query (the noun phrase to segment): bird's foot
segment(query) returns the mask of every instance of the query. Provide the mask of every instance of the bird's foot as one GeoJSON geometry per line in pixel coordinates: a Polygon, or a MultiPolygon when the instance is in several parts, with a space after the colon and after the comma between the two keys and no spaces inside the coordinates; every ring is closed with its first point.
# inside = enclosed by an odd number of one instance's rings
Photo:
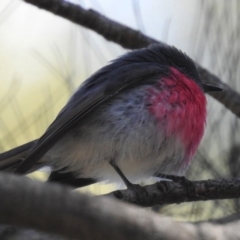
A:
{"type": "Polygon", "coordinates": [[[189,195],[193,192],[195,188],[193,187],[193,183],[185,177],[184,176],[180,176],[164,174],[163,174],[160,173],[155,176],[161,178],[165,179],[170,180],[173,182],[179,183],[186,187],[187,191],[187,195],[189,195]]]}

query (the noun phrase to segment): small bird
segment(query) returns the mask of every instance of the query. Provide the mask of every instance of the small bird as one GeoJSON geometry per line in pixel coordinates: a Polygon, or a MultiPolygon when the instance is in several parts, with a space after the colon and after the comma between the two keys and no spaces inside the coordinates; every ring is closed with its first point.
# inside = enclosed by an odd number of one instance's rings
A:
{"type": "Polygon", "coordinates": [[[183,175],[187,169],[194,155],[203,136],[206,120],[206,99],[204,93],[212,91],[222,91],[219,87],[206,84],[201,79],[194,62],[184,53],[174,47],[163,44],[155,44],[148,47],[130,52],[118,58],[99,70],[84,82],[80,86],[43,135],[38,139],[4,153],[0,154],[0,170],[10,171],[19,174],[27,174],[45,166],[50,166],[52,170],[48,180],[76,187],[82,187],[97,182],[104,181],[125,183],[128,188],[132,188],[135,182],[153,177],[158,177],[162,174],[183,175]]]}

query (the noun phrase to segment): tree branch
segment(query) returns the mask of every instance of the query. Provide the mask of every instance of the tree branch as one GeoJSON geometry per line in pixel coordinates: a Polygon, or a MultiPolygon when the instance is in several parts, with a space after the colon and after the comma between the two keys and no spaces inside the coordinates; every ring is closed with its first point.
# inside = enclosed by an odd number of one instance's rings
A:
{"type": "Polygon", "coordinates": [[[139,193],[126,189],[127,190],[120,190],[104,195],[106,196],[113,197],[118,199],[122,201],[134,204],[141,206],[147,207],[166,204],[171,204],[196,201],[201,201],[221,199],[225,199],[240,198],[240,179],[221,180],[190,181],[186,180],[181,182],[163,181],[158,182],[152,185],[142,187],[142,191],[139,193]]]}
{"type": "MultiPolygon", "coordinates": [[[[40,8],[44,9],[64,18],[90,29],[98,33],[108,40],[117,43],[125,48],[132,49],[142,48],[147,46],[152,43],[166,44],[146,36],[140,32],[118,23],[109,19],[105,17],[99,13],[93,10],[84,10],[81,6],[77,5],[61,0],[23,0],[26,2],[34,5],[40,8]]],[[[227,108],[231,111],[238,117],[240,117],[240,94],[221,81],[218,77],[214,75],[204,68],[197,64],[199,72],[202,78],[205,82],[213,84],[223,88],[225,90],[222,92],[214,93],[210,93],[211,96],[223,104],[227,108]]]]}
{"type": "MultiPolygon", "coordinates": [[[[50,184],[35,181],[26,177],[0,173],[0,224],[14,225],[26,228],[34,228],[41,231],[53,233],[71,238],[75,238],[85,240],[91,239],[106,240],[110,239],[119,240],[126,240],[130,239],[141,240],[149,239],[153,240],[162,239],[177,239],[181,240],[190,239],[202,239],[203,234],[206,239],[240,239],[240,220],[224,225],[204,223],[195,224],[176,222],[167,217],[163,217],[146,210],[135,207],[132,205],[127,205],[113,199],[105,197],[95,197],[75,192],[70,189],[57,184],[50,184]]],[[[211,191],[211,186],[215,187],[222,182],[226,188],[233,189],[232,185],[239,185],[240,181],[234,180],[232,184],[220,181],[210,185],[208,190],[211,191]]],[[[205,192],[205,189],[201,190],[199,184],[199,193],[205,192]]],[[[216,195],[220,196],[219,191],[215,189],[216,195]]],[[[212,190],[212,195],[215,200],[214,194],[212,190]]]]}
{"type": "Polygon", "coordinates": [[[83,26],[96,32],[103,36],[107,40],[117,43],[123,47],[129,49],[133,49],[142,48],[147,46],[152,43],[159,43],[158,41],[152,38],[147,37],[140,32],[132,29],[117,22],[113,21],[109,19],[97,12],[91,9],[86,10],[79,5],[73,4],[72,3],[60,0],[23,0],[26,2],[34,5],[42,9],[44,9],[64,18],[69,20],[79,25],[83,26]]]}

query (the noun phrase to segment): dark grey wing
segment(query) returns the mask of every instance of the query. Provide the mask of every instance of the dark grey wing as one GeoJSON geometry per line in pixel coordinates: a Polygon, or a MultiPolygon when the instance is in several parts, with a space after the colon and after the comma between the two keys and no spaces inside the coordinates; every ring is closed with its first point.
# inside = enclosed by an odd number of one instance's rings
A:
{"type": "Polygon", "coordinates": [[[39,140],[32,151],[20,165],[16,170],[16,173],[22,174],[27,172],[61,137],[68,129],[76,124],[81,124],[81,120],[90,112],[104,102],[125,89],[143,84],[146,84],[152,81],[160,78],[163,73],[163,68],[159,64],[149,63],[148,62],[138,63],[133,62],[125,64],[116,65],[117,61],[103,68],[91,77],[80,87],[50,126],[39,140]]]}

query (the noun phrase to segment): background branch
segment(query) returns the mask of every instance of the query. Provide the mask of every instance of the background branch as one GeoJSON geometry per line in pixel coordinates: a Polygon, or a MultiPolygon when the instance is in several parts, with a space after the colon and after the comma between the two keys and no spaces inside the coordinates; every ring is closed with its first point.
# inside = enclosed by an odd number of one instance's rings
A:
{"type": "Polygon", "coordinates": [[[112,199],[105,197],[95,197],[75,192],[68,188],[55,184],[48,184],[39,182],[23,177],[2,173],[0,174],[0,196],[1,200],[0,209],[0,224],[7,224],[14,225],[26,228],[33,228],[43,231],[62,235],[71,238],[75,238],[84,240],[93,239],[103,240],[112,239],[118,240],[127,239],[143,240],[148,239],[154,240],[157,239],[180,239],[178,240],[187,239],[239,239],[240,235],[239,221],[235,221],[224,226],[216,224],[204,223],[195,224],[176,222],[167,217],[163,217],[146,210],[135,207],[131,205],[127,205],[112,199]]]}
{"type": "MultiPolygon", "coordinates": [[[[146,36],[140,32],[118,23],[109,19],[105,17],[99,13],[93,10],[84,10],[81,6],[77,5],[61,0],[23,0],[26,2],[34,5],[40,8],[44,9],[64,18],[90,29],[98,33],[108,40],[117,43],[125,48],[131,49],[135,49],[145,47],[152,43],[166,44],[146,36]]],[[[229,87],[226,83],[224,83],[216,76],[197,64],[199,72],[205,82],[218,85],[224,89],[224,92],[210,93],[210,95],[223,104],[227,108],[233,112],[236,116],[240,117],[240,94],[234,90],[229,87]]]]}

